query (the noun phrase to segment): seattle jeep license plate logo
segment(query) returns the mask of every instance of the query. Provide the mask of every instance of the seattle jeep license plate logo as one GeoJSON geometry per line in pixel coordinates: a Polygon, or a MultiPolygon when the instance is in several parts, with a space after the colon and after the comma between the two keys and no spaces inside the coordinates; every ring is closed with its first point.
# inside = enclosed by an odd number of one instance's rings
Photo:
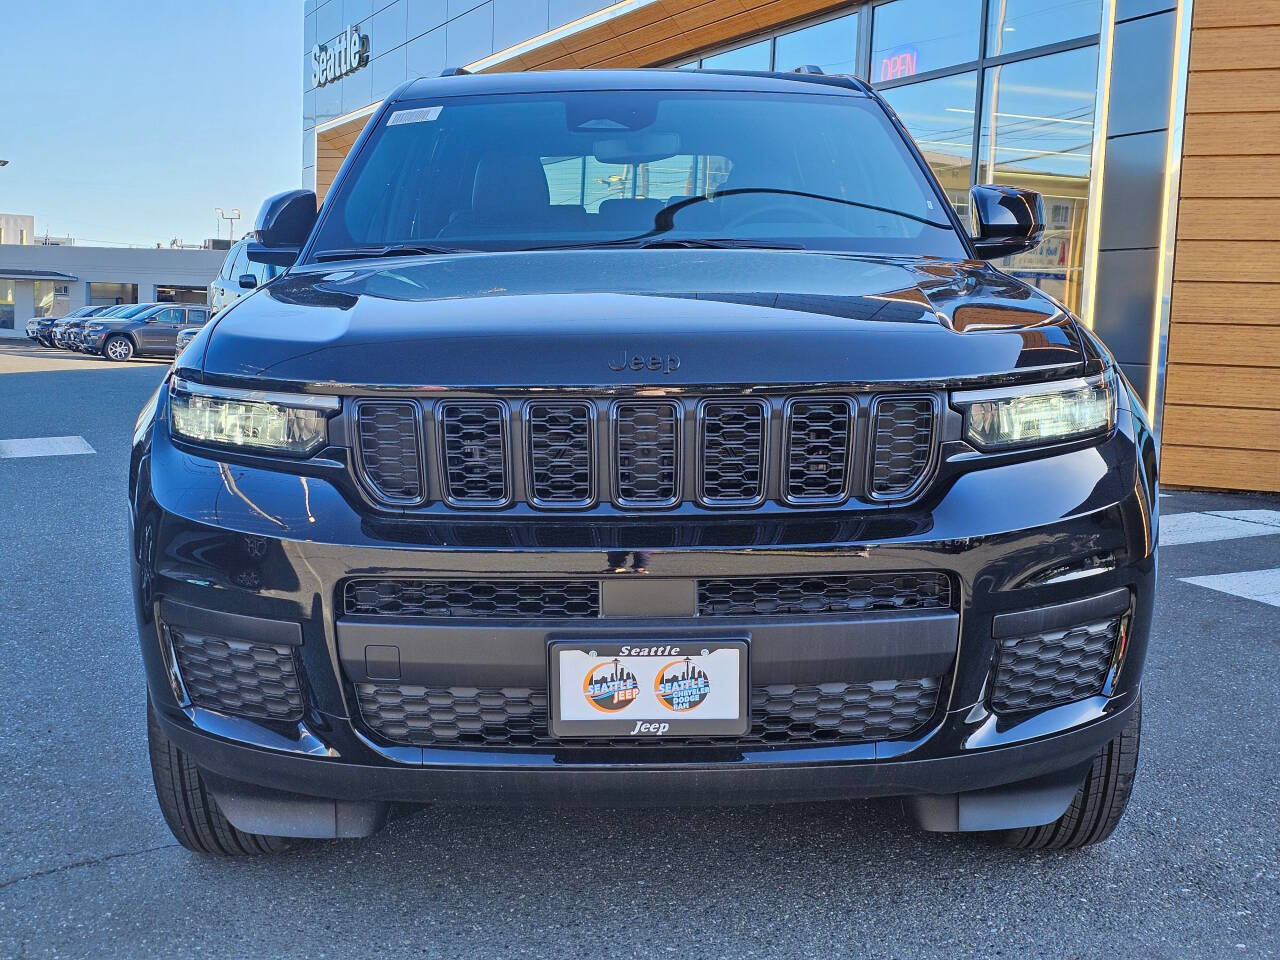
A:
{"type": "Polygon", "coordinates": [[[618,658],[596,664],[589,670],[584,679],[583,690],[588,703],[602,712],[613,713],[623,710],[638,698],[640,689],[638,680],[634,674],[628,671],[618,658]]]}

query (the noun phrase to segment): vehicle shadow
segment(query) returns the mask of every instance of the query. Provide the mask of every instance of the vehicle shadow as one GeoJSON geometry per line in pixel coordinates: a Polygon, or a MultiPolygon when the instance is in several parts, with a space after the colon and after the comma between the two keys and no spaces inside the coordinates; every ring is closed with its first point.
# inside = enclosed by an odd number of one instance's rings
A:
{"type": "Polygon", "coordinates": [[[165,366],[173,362],[171,358],[136,357],[125,363],[111,362],[100,356],[44,346],[27,341],[14,340],[0,341],[0,373],[14,373],[71,370],[104,369],[125,369],[148,366],[165,366]]]}
{"type": "MultiPolygon", "coordinates": [[[[280,859],[213,863],[217,888],[232,889],[252,874],[254,884],[287,881],[292,877],[342,877],[341,884],[325,884],[326,910],[339,917],[358,912],[365,937],[404,929],[407,909],[428,943],[428,930],[462,939],[472,951],[498,937],[534,956],[601,955],[582,948],[607,929],[624,929],[629,947],[610,956],[659,956],[681,944],[699,944],[698,956],[816,956],[803,941],[772,941],[768,933],[798,927],[820,940],[857,927],[885,947],[867,956],[924,956],[931,951],[888,946],[894,937],[927,937],[911,927],[958,921],[970,907],[972,874],[989,872],[1013,888],[1032,889],[1043,883],[1046,858],[1081,859],[1081,854],[1019,854],[972,836],[921,833],[895,799],[764,806],[611,809],[564,807],[550,810],[439,806],[403,813],[375,837],[359,841],[310,842],[280,859]],[[641,944],[672,944],[643,950],[641,944]]],[[[959,956],[938,943],[942,956],[959,956]]]]}

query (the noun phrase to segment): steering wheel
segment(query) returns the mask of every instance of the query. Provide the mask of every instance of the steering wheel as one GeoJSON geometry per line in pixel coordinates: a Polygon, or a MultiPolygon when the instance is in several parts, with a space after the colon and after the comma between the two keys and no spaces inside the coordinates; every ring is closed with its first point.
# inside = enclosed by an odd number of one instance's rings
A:
{"type": "Polygon", "coordinates": [[[746,211],[735,217],[727,217],[724,225],[729,228],[753,222],[787,222],[796,220],[831,225],[831,220],[813,211],[799,210],[794,207],[777,203],[769,203],[746,211]]]}

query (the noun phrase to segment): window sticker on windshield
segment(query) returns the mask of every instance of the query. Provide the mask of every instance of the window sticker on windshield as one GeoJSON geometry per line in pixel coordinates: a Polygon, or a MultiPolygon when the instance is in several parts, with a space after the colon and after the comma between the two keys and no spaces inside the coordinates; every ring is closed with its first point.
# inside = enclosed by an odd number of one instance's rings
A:
{"type": "Polygon", "coordinates": [[[442,104],[428,107],[395,111],[387,122],[388,126],[401,124],[427,122],[436,120],[442,110],[442,104]]]}

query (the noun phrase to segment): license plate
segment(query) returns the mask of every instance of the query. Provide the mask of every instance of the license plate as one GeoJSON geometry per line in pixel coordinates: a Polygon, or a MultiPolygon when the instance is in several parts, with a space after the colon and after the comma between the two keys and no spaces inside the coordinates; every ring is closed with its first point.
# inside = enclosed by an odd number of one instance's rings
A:
{"type": "Polygon", "coordinates": [[[741,736],[748,731],[747,643],[740,640],[649,641],[636,640],[619,642],[559,641],[550,644],[549,723],[552,735],[558,738],[712,736],[741,736]]]}

